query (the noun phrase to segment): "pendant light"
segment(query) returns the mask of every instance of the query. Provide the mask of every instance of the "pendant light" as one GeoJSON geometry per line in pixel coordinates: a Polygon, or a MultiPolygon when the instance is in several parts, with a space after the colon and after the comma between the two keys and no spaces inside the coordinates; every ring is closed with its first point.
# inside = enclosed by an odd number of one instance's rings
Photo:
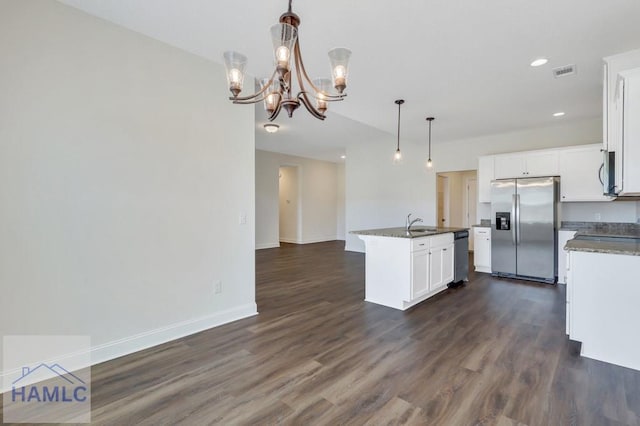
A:
{"type": "Polygon", "coordinates": [[[426,120],[427,120],[429,125],[428,136],[428,159],[426,164],[427,168],[432,168],[433,165],[431,157],[431,131],[432,121],[436,118],[432,117],[427,117],[426,120]]]}
{"type": "Polygon", "coordinates": [[[393,165],[398,165],[402,163],[402,154],[400,150],[400,112],[401,106],[405,101],[401,99],[399,99],[394,102],[398,105],[398,118],[397,141],[397,148],[394,154],[393,161],[393,165]]]}

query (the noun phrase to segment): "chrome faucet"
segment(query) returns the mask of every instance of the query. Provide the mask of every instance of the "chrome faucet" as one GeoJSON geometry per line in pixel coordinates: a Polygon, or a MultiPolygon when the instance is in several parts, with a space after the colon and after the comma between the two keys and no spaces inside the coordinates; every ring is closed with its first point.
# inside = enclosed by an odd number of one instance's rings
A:
{"type": "Polygon", "coordinates": [[[417,218],[413,220],[410,219],[411,215],[410,213],[407,217],[406,222],[406,231],[409,232],[410,232],[411,228],[412,225],[417,222],[421,222],[424,221],[420,218],[417,218]]]}

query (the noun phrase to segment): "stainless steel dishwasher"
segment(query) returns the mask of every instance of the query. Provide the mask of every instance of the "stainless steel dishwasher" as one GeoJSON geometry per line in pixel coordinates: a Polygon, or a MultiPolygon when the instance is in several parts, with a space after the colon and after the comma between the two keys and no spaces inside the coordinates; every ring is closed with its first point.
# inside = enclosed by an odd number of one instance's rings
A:
{"type": "Polygon", "coordinates": [[[454,285],[468,280],[469,260],[469,249],[468,240],[469,234],[468,230],[454,232],[454,280],[450,285],[454,285]]]}

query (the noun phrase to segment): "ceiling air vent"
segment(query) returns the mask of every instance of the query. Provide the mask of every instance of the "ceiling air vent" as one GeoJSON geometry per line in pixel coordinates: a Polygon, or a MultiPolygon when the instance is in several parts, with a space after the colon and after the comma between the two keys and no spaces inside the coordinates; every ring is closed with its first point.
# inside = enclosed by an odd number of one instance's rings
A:
{"type": "Polygon", "coordinates": [[[576,66],[573,64],[569,64],[571,65],[567,65],[555,68],[552,71],[555,78],[563,77],[576,74],[576,66]]]}

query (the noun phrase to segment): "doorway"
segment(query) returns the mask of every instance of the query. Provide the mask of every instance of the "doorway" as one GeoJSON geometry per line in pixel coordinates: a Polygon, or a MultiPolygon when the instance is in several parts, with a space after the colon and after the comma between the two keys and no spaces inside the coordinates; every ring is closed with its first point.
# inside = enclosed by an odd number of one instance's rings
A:
{"type": "Polygon", "coordinates": [[[301,226],[300,213],[299,178],[299,170],[298,166],[281,166],[279,169],[279,241],[287,243],[300,243],[300,224],[301,226]]]}
{"type": "Polygon", "coordinates": [[[449,177],[443,174],[437,174],[437,222],[439,227],[450,227],[450,200],[449,177]]]}
{"type": "MultiPolygon", "coordinates": [[[[469,171],[443,172],[437,174],[437,195],[436,199],[437,203],[437,220],[438,226],[445,227],[451,227],[470,228],[476,223],[477,197],[477,173],[474,169],[469,171]]],[[[470,232],[469,249],[473,251],[473,245],[472,232],[470,232]]]]}

